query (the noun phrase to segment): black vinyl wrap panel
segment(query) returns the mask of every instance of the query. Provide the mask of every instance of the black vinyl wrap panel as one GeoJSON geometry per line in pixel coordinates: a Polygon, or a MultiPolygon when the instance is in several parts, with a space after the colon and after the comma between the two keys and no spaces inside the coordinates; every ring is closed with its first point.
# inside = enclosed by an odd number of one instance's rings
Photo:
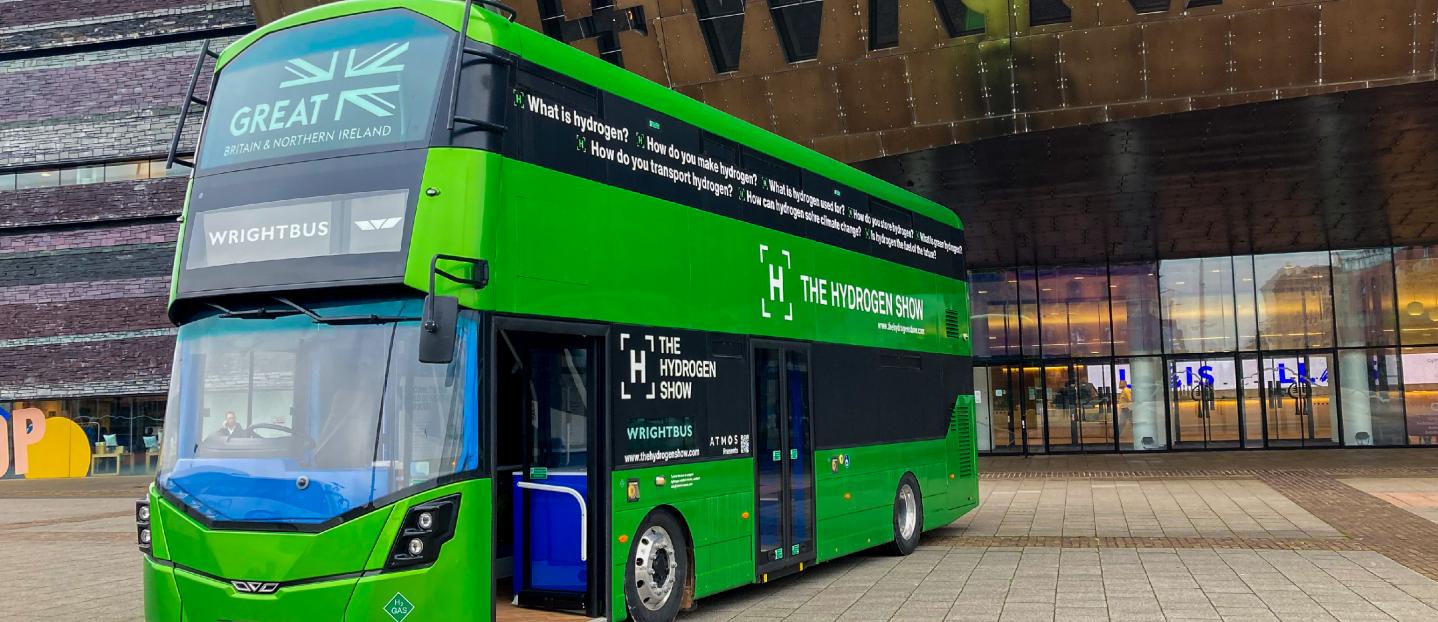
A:
{"type": "Polygon", "coordinates": [[[815,413],[814,433],[816,449],[830,449],[873,444],[941,438],[945,436],[956,398],[973,392],[972,361],[967,357],[816,343],[811,346],[815,413]]]}
{"type": "MultiPolygon", "coordinates": [[[[754,342],[747,336],[698,331],[615,324],[609,331],[608,356],[611,362],[608,386],[614,467],[618,469],[751,456],[755,416],[753,356],[754,342]]],[[[945,437],[956,398],[973,392],[972,367],[969,357],[833,344],[765,341],[763,347],[792,346],[809,348],[815,449],[820,450],[945,437]]]]}

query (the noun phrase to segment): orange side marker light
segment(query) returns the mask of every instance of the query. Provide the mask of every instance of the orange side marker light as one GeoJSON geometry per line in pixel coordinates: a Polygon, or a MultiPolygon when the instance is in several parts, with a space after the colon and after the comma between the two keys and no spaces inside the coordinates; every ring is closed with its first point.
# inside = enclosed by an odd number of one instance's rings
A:
{"type": "Polygon", "coordinates": [[[622,534],[618,537],[618,541],[622,544],[627,542],[629,538],[628,535],[622,534]]]}

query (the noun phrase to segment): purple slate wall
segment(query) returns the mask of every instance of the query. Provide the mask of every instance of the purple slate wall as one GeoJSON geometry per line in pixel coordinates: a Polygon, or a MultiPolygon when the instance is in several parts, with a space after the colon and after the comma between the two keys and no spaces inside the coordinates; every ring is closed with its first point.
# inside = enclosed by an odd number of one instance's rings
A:
{"type": "MultiPolygon", "coordinates": [[[[172,259],[187,179],[178,177],[0,192],[0,400],[158,394],[167,390],[175,330],[165,315],[172,259]]],[[[224,28],[221,47],[254,20],[247,1],[143,0],[76,2],[70,0],[21,0],[0,5],[0,173],[82,164],[163,157],[201,40],[224,28]]],[[[187,142],[192,145],[197,123],[191,123],[187,142]]]]}

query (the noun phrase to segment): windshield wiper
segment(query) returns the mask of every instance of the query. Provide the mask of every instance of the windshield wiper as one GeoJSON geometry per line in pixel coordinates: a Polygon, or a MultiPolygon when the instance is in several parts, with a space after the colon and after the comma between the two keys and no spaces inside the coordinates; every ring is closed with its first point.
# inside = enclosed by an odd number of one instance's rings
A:
{"type": "Polygon", "coordinates": [[[289,314],[298,313],[304,314],[317,324],[336,325],[376,324],[406,321],[420,321],[421,317],[395,316],[381,316],[375,314],[325,317],[284,297],[272,296],[274,300],[295,310],[289,314]]]}
{"type": "Polygon", "coordinates": [[[262,308],[238,311],[234,311],[220,305],[210,302],[206,302],[205,304],[222,312],[219,318],[262,319],[273,319],[291,316],[301,313],[300,311],[286,309],[278,310],[271,310],[267,308],[262,308]]]}

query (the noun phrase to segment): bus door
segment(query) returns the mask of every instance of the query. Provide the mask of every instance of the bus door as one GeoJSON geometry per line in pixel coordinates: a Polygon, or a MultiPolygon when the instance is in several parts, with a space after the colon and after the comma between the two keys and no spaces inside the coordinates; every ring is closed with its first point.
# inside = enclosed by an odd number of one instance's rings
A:
{"type": "Polygon", "coordinates": [[[511,561],[513,606],[600,614],[601,570],[598,525],[603,488],[600,466],[599,406],[600,338],[589,336],[500,330],[498,341],[497,417],[509,419],[508,425],[497,421],[497,454],[510,456],[500,463],[507,479],[496,505],[508,507],[508,513],[496,512],[496,520],[510,520],[508,544],[511,561]]]}
{"type": "Polygon", "coordinates": [[[795,344],[755,342],[754,352],[756,413],[757,576],[766,581],[769,575],[783,572],[815,559],[814,532],[814,486],[809,352],[807,347],[795,344]]]}

